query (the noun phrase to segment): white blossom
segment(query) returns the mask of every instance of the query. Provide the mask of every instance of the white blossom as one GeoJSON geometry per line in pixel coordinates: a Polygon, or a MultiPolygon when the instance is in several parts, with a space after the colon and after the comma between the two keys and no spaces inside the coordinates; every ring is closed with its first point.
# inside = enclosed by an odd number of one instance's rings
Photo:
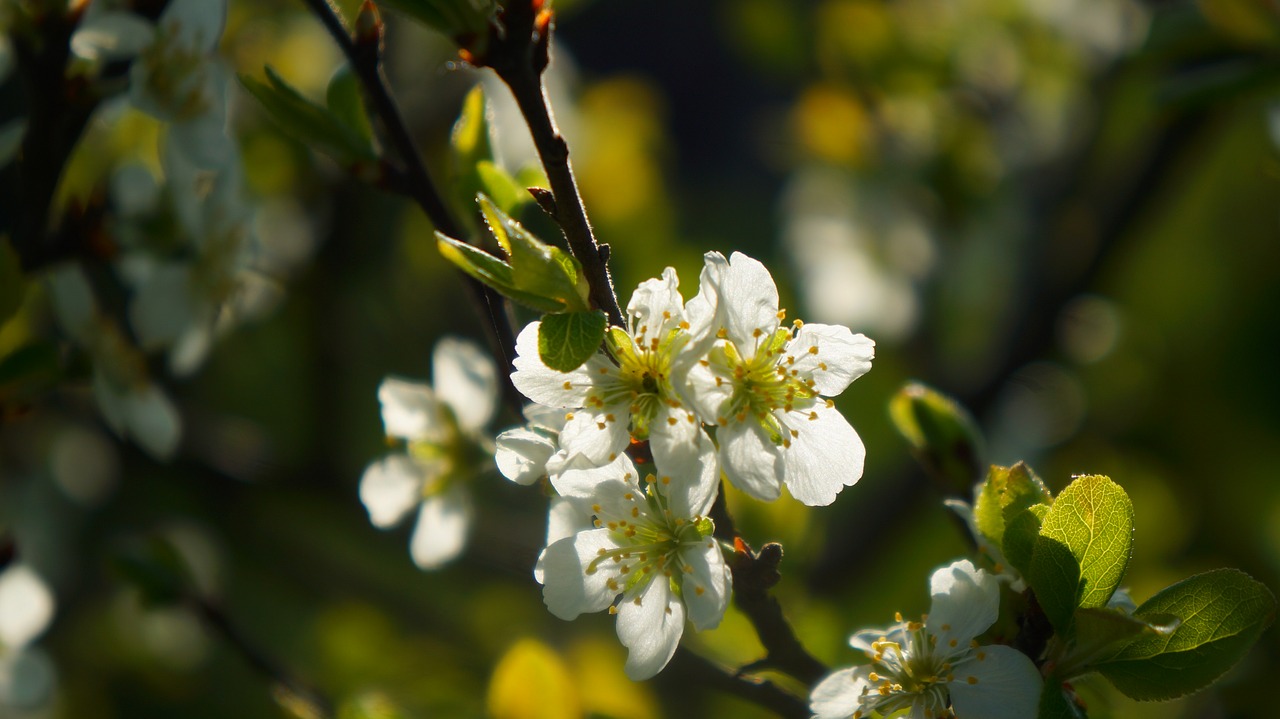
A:
{"type": "Polygon", "coordinates": [[[711,346],[689,369],[686,395],[704,423],[715,424],[720,461],[728,478],[753,497],[768,501],[777,498],[784,483],[795,498],[810,506],[829,505],[844,487],[856,483],[862,474],[866,449],[856,432],[828,398],[839,394],[855,379],[869,371],[874,353],[874,342],[841,326],[799,322],[784,326],[785,311],[780,310],[777,289],[767,269],[759,262],[738,252],[728,261],[718,253],[706,254],[700,295],[689,302],[688,313],[700,320],[693,346],[711,346]]]}
{"type": "Polygon", "coordinates": [[[472,511],[466,483],[472,475],[492,465],[493,443],[485,429],[497,406],[496,370],[487,356],[472,343],[446,338],[437,343],[433,356],[433,381],[431,386],[393,378],[385,378],[378,391],[387,438],[405,443],[405,448],[369,465],[361,480],[359,494],[373,524],[381,529],[394,526],[416,508],[418,517],[409,547],[414,562],[422,569],[435,569],[457,556],[464,546],[472,511]]]}
{"type": "Polygon", "coordinates": [[[558,440],[571,459],[578,454],[596,466],[612,462],[633,439],[650,441],[654,456],[673,476],[696,473],[703,430],[694,413],[686,406],[678,386],[681,382],[678,359],[691,338],[675,271],[668,267],[661,278],[641,282],[627,307],[627,328],[611,328],[606,339],[611,357],[599,352],[582,366],[568,373],[549,369],[539,358],[537,347],[539,323],[531,323],[518,335],[512,382],[527,397],[546,406],[571,410],[558,440]]]}
{"type": "Polygon", "coordinates": [[[914,719],[930,717],[955,717],[959,719],[1035,719],[1043,682],[1039,672],[1030,659],[1011,647],[1000,645],[980,646],[975,639],[995,622],[999,608],[999,582],[992,576],[964,559],[936,571],[931,578],[931,611],[920,621],[904,621],[900,614],[891,628],[859,631],[851,637],[849,644],[865,653],[872,663],[840,670],[823,679],[811,692],[810,707],[817,719],[841,719],[896,715],[899,711],[914,719]]]}
{"type": "Polygon", "coordinates": [[[89,353],[93,361],[93,393],[105,421],[118,436],[131,438],[150,454],[166,460],[176,451],[181,431],[181,421],[176,408],[160,388],[150,381],[143,354],[132,345],[114,321],[100,312],[87,279],[78,266],[70,266],[51,273],[48,278],[54,309],[60,323],[69,336],[89,353]]]}
{"type": "Polygon", "coordinates": [[[44,580],[26,564],[13,564],[0,573],[0,715],[8,708],[29,709],[46,699],[54,682],[54,671],[48,657],[32,644],[49,626],[55,611],[55,598],[44,580]]]}
{"type": "Polygon", "coordinates": [[[709,439],[701,443],[703,463],[698,474],[667,476],[661,463],[655,463],[656,473],[642,477],[626,453],[604,467],[570,468],[551,478],[564,500],[554,507],[548,533],[550,541],[534,574],[544,585],[544,602],[555,616],[569,621],[584,613],[607,610],[617,615],[617,635],[629,652],[625,668],[629,677],[638,680],[654,676],[667,664],[681,639],[686,618],[699,630],[714,628],[722,618],[731,594],[731,577],[713,533],[714,525],[706,515],[716,495],[719,473],[709,439]]]}

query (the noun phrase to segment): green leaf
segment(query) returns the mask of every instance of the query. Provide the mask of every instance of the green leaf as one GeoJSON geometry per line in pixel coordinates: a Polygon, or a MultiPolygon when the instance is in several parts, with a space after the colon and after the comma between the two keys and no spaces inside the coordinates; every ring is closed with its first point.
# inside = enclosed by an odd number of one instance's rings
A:
{"type": "Polygon", "coordinates": [[[1059,633],[1068,634],[1076,607],[1103,607],[1122,579],[1131,555],[1133,523],[1132,504],[1123,489],[1106,477],[1097,475],[1079,477],[1060,493],[1044,517],[1025,576],[1050,621],[1059,633]]]}
{"type": "Polygon", "coordinates": [[[264,68],[269,83],[264,83],[245,75],[240,76],[241,83],[262,105],[282,130],[307,145],[328,155],[341,164],[346,165],[377,161],[377,155],[368,137],[362,137],[359,131],[350,127],[332,111],[309,100],[282,79],[268,66],[264,68]]]}
{"type": "Polygon", "coordinates": [[[1267,588],[1244,573],[1233,569],[1219,569],[1194,576],[1166,588],[1139,607],[1134,616],[1148,620],[1157,620],[1171,615],[1182,621],[1171,633],[1141,637],[1123,647],[1111,658],[1095,667],[1123,693],[1136,700],[1168,700],[1189,694],[1209,685],[1237,663],[1274,619],[1276,607],[1275,598],[1267,588]]]}
{"type": "MultiPolygon", "coordinates": [[[[455,122],[451,134],[452,186],[453,200],[461,211],[469,218],[477,213],[476,199],[479,194],[492,194],[487,189],[478,167],[481,163],[494,161],[485,97],[482,86],[477,84],[465,97],[459,117],[455,122]]],[[[500,207],[506,207],[500,197],[498,203],[500,207]]]]}
{"type": "Polygon", "coordinates": [[[342,64],[330,78],[326,92],[326,104],[329,111],[336,120],[353,132],[367,143],[371,143],[373,136],[372,127],[363,102],[359,79],[348,64],[342,64]]]}
{"type": "Polygon", "coordinates": [[[1098,657],[1112,656],[1126,645],[1145,635],[1155,636],[1172,632],[1179,622],[1176,618],[1161,615],[1158,622],[1151,622],[1116,609],[1102,608],[1079,608],[1074,615],[1075,636],[1070,650],[1060,661],[1058,675],[1067,679],[1092,671],[1092,665],[1098,657]]]}
{"type": "Polygon", "coordinates": [[[539,328],[538,339],[539,354],[544,364],[553,369],[563,372],[573,371],[586,362],[597,350],[604,339],[607,322],[605,316],[599,310],[548,315],[543,318],[539,328]]]}
{"type": "Polygon", "coordinates": [[[1048,514],[1050,508],[1049,504],[1037,504],[1015,515],[1007,521],[1002,540],[1001,548],[1006,560],[1024,576],[1029,572],[1032,558],[1044,517],[1048,514]]]}
{"type": "Polygon", "coordinates": [[[7,237],[0,236],[0,326],[17,312],[21,306],[25,290],[26,281],[21,268],[19,257],[12,247],[7,237]]]}
{"type": "Polygon", "coordinates": [[[1086,715],[1082,708],[1069,698],[1057,682],[1051,678],[1045,682],[1041,697],[1039,710],[1037,715],[1038,719],[1086,719],[1086,715]]]}
{"type": "Polygon", "coordinates": [[[588,285],[579,262],[560,248],[542,242],[503,212],[488,197],[480,196],[478,200],[485,223],[502,249],[508,253],[514,287],[529,293],[562,302],[564,311],[586,311],[590,309],[588,285]]]}
{"type": "Polygon", "coordinates": [[[449,237],[437,231],[437,245],[442,256],[471,276],[509,298],[539,312],[548,313],[564,311],[563,304],[553,299],[546,298],[520,290],[514,286],[510,266],[502,261],[467,243],[449,237]]]}
{"type": "Polygon", "coordinates": [[[974,510],[975,522],[980,532],[989,540],[998,545],[1002,545],[1006,522],[1030,507],[1039,504],[1052,505],[1053,497],[1041,479],[1022,461],[1011,467],[991,466],[975,500],[974,510]]]}
{"type": "Polygon", "coordinates": [[[476,163],[475,170],[480,186],[479,194],[487,195],[499,210],[508,215],[513,214],[525,204],[532,201],[532,197],[504,170],[491,161],[484,160],[476,163]]]}
{"type": "Polygon", "coordinates": [[[402,12],[446,35],[458,43],[478,52],[483,52],[489,20],[496,10],[496,3],[491,0],[476,3],[471,0],[379,0],[379,5],[402,12]]]}
{"type": "Polygon", "coordinates": [[[982,464],[982,437],[975,422],[965,409],[952,399],[921,383],[912,382],[905,385],[890,401],[890,415],[898,431],[910,444],[915,456],[931,475],[942,482],[946,493],[955,496],[968,496],[970,489],[980,476],[982,464]]]}

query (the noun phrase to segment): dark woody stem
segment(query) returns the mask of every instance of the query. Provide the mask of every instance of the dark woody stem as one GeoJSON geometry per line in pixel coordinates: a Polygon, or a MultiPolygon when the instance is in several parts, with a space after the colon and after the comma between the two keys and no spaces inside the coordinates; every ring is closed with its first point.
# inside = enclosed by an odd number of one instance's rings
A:
{"type": "MultiPolygon", "coordinates": [[[[375,37],[354,39],[331,0],[301,0],[321,22],[345,55],[363,86],[370,109],[381,125],[386,141],[403,167],[383,169],[388,181],[384,183],[384,188],[407,196],[419,206],[439,232],[459,239],[467,235],[449,209],[421,159],[417,146],[390,91],[381,57],[381,24],[377,25],[375,37]]],[[[465,274],[463,279],[485,318],[492,351],[508,370],[515,356],[512,321],[506,301],[499,293],[465,274]]],[[[510,383],[509,372],[502,372],[504,401],[518,414],[525,401],[510,383]]]]}
{"type": "Polygon", "coordinates": [[[518,0],[507,4],[501,16],[502,32],[492,32],[487,54],[476,62],[491,67],[509,88],[528,126],[542,165],[551,185],[551,201],[539,196],[539,203],[560,226],[570,250],[582,265],[590,286],[590,298],[593,306],[605,312],[611,325],[626,327],[607,266],[607,248],[597,243],[585,210],[570,162],[568,144],[558,130],[542,80],[549,58],[549,44],[553,25],[549,11],[536,11],[540,3],[518,0]]]}

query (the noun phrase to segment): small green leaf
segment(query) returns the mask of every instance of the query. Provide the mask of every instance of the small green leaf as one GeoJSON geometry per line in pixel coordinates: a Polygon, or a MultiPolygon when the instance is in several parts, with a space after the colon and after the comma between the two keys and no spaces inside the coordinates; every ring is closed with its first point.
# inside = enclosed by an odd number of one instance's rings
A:
{"type": "Polygon", "coordinates": [[[469,244],[449,237],[437,232],[437,244],[441,255],[472,277],[496,290],[505,296],[536,311],[547,313],[564,311],[563,303],[520,290],[513,285],[511,267],[500,260],[469,244]]]}
{"type": "Polygon", "coordinates": [[[509,256],[509,264],[513,273],[513,283],[516,288],[535,295],[560,301],[566,311],[586,311],[590,309],[588,285],[579,262],[560,248],[542,242],[503,212],[488,197],[480,196],[478,200],[485,223],[498,243],[509,256]]]}
{"type": "Polygon", "coordinates": [[[1011,467],[991,466],[986,477],[979,490],[974,507],[975,523],[982,534],[995,544],[1002,544],[1006,522],[1026,509],[1037,504],[1052,505],[1053,497],[1041,479],[1022,461],[1011,467]]]}
{"type": "Polygon", "coordinates": [[[1029,571],[1034,550],[1044,518],[1048,513],[1050,508],[1048,504],[1037,504],[1026,509],[1007,520],[1003,535],[1001,548],[1006,560],[1020,573],[1025,576],[1029,571]]]}
{"type": "Polygon", "coordinates": [[[1209,685],[1237,663],[1274,619],[1276,607],[1275,598],[1267,588],[1244,573],[1233,569],[1219,569],[1194,576],[1166,588],[1139,607],[1134,616],[1154,622],[1171,615],[1182,621],[1171,633],[1141,637],[1123,647],[1111,658],[1094,666],[1123,693],[1136,700],[1168,700],[1189,694],[1209,685]]]}
{"type": "Polygon", "coordinates": [[[1043,520],[1026,576],[1048,618],[1059,633],[1068,633],[1076,607],[1100,607],[1105,605],[1124,575],[1132,550],[1133,513],[1132,504],[1123,489],[1106,477],[1098,475],[1080,476],[1059,494],[1043,520]]]}
{"type": "Polygon", "coordinates": [[[488,23],[496,8],[496,3],[491,0],[476,2],[472,0],[379,0],[380,5],[402,12],[446,35],[458,43],[468,47],[477,52],[482,52],[487,38],[488,23]]]}
{"type": "Polygon", "coordinates": [[[1059,666],[1067,665],[1075,669],[1066,673],[1059,671],[1059,676],[1069,679],[1092,670],[1091,664],[1102,656],[1112,656],[1126,645],[1145,634],[1154,635],[1171,631],[1167,617],[1161,617],[1162,622],[1154,624],[1116,609],[1103,608],[1081,608],[1076,611],[1074,619],[1075,633],[1073,645],[1065,657],[1059,661],[1059,666]]]}
{"type": "Polygon", "coordinates": [[[367,143],[371,143],[373,135],[371,124],[364,105],[360,87],[360,80],[352,70],[349,64],[342,64],[330,78],[326,92],[326,105],[333,117],[367,143]]]}
{"type": "Polygon", "coordinates": [[[586,362],[597,350],[604,339],[607,322],[603,313],[596,311],[585,311],[548,315],[543,318],[539,328],[538,339],[539,354],[544,364],[553,369],[563,372],[573,371],[586,362]]]}
{"type": "Polygon", "coordinates": [[[491,198],[495,206],[505,214],[510,215],[517,211],[525,204],[532,201],[532,197],[508,174],[501,168],[492,162],[486,160],[476,163],[475,170],[480,186],[479,194],[483,194],[491,198]]]}
{"type": "Polygon", "coordinates": [[[18,255],[13,249],[7,237],[0,236],[0,326],[17,312],[22,303],[26,283],[18,255]]]}
{"type": "Polygon", "coordinates": [[[350,127],[332,111],[307,99],[275,73],[269,65],[265,68],[268,84],[245,75],[240,76],[241,83],[262,105],[277,124],[287,133],[307,145],[328,155],[341,164],[350,165],[362,162],[376,162],[377,155],[368,138],[362,137],[359,131],[350,127]]]}
{"type": "Polygon", "coordinates": [[[1086,715],[1081,707],[1068,697],[1057,681],[1050,679],[1045,682],[1041,697],[1039,709],[1037,715],[1038,719],[1086,719],[1086,715]]]}
{"type": "Polygon", "coordinates": [[[975,422],[965,409],[952,399],[921,383],[912,382],[905,385],[890,401],[890,415],[899,433],[909,442],[916,458],[934,478],[943,483],[945,493],[952,496],[967,496],[972,486],[979,478],[982,466],[983,440],[975,422]]]}

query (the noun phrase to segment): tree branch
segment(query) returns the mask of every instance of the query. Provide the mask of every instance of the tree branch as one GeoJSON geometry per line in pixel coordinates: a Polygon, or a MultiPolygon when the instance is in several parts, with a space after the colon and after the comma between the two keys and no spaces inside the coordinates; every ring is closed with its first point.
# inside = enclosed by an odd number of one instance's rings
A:
{"type": "Polygon", "coordinates": [[[769,680],[754,678],[735,673],[681,646],[664,672],[658,678],[666,682],[679,682],[699,688],[709,687],[745,699],[789,719],[807,719],[810,715],[807,703],[769,680]]]}
{"type": "Polygon", "coordinates": [[[749,665],[750,670],[770,668],[785,672],[809,686],[814,685],[830,671],[804,648],[785,616],[778,600],[768,592],[781,578],[778,566],[783,556],[783,545],[773,542],[765,544],[757,553],[737,533],[725,504],[723,484],[711,511],[711,517],[716,527],[715,537],[734,546],[734,554],[730,564],[733,577],[734,603],[748,618],[766,651],[765,657],[749,665]]]}
{"type": "Polygon", "coordinates": [[[542,80],[549,58],[549,44],[553,25],[549,10],[540,10],[542,2],[509,2],[501,16],[503,27],[491,33],[489,48],[484,57],[474,59],[477,65],[490,66],[509,88],[528,126],[542,165],[551,185],[554,202],[539,201],[540,206],[550,213],[560,227],[570,250],[582,265],[589,283],[592,304],[605,312],[611,324],[625,327],[625,320],[618,303],[607,265],[607,248],[597,244],[585,210],[570,162],[568,145],[557,128],[542,80]]]}
{"type": "MultiPolygon", "coordinates": [[[[382,24],[378,21],[374,38],[353,38],[331,0],[301,0],[323,24],[338,45],[362,84],[369,104],[382,129],[386,140],[403,167],[390,169],[390,177],[403,176],[403,181],[386,183],[385,188],[407,196],[419,206],[438,231],[451,237],[462,238],[465,233],[450,211],[422,161],[420,153],[391,93],[382,62],[382,24]]],[[[493,289],[464,274],[463,281],[486,316],[492,353],[509,369],[515,357],[513,323],[506,300],[493,289]]],[[[501,372],[504,400],[518,415],[525,401],[511,383],[508,372],[501,372]]]]}

